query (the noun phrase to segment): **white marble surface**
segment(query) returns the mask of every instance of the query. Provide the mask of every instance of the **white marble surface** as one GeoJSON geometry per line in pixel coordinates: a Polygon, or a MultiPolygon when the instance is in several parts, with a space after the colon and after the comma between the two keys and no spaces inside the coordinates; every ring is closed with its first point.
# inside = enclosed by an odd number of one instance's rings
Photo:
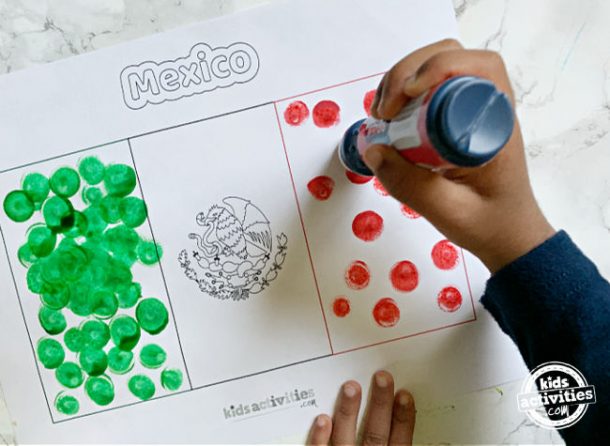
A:
{"type": "MultiPolygon", "coordinates": [[[[607,25],[610,14],[610,2],[599,0],[454,0],[463,43],[469,47],[494,49],[503,54],[516,91],[534,188],[544,210],[557,228],[566,228],[587,254],[595,260],[606,277],[610,276],[610,159],[610,29],[607,25]]],[[[0,0],[0,74],[55,60],[207,18],[261,4],[263,0],[0,0]]],[[[532,443],[540,444],[561,443],[558,435],[535,427],[516,411],[516,396],[520,383],[514,382],[462,396],[442,406],[430,407],[420,401],[416,431],[416,442],[429,444],[532,443]]],[[[11,422],[0,394],[0,444],[14,441],[11,422]]]]}

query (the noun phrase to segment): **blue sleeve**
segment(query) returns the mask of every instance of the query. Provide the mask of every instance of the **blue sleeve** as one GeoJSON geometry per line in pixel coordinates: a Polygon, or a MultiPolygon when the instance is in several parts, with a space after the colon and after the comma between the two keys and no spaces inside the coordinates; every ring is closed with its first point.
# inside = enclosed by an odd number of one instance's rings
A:
{"type": "Polygon", "coordinates": [[[589,385],[595,386],[597,403],[589,405],[584,417],[573,426],[559,431],[568,444],[608,444],[610,437],[610,285],[600,274],[597,268],[580,250],[565,232],[561,231],[533,250],[502,269],[489,279],[486,290],[481,302],[497,321],[501,328],[517,345],[529,369],[549,361],[560,361],[573,365],[581,371],[589,385]]]}

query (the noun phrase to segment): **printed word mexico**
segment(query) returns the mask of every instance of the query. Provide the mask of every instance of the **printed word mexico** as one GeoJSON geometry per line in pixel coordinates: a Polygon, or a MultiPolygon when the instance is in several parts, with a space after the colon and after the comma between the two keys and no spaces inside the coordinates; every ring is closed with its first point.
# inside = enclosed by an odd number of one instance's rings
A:
{"type": "Polygon", "coordinates": [[[213,48],[204,43],[199,43],[192,47],[188,56],[172,60],[159,62],[147,61],[137,65],[131,65],[122,70],[120,77],[125,104],[132,109],[140,109],[149,104],[159,104],[167,101],[171,101],[221,88],[226,88],[236,84],[243,84],[253,79],[257,75],[259,68],[259,58],[255,49],[249,44],[242,42],[238,42],[225,47],[213,48]]]}

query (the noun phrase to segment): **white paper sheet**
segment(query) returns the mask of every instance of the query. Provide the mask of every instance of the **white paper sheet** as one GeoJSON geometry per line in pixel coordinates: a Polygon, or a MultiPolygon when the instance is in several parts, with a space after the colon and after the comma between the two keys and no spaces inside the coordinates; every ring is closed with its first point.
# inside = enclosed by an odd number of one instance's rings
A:
{"type": "MultiPolygon", "coordinates": [[[[348,180],[333,151],[346,126],[366,115],[364,100],[393,62],[422,45],[457,34],[450,1],[437,0],[372,2],[315,0],[280,3],[25,71],[0,77],[0,190],[2,199],[33,171],[49,177],[61,167],[77,168],[81,160],[93,155],[106,165],[124,164],[138,173],[132,196],[146,201],[149,218],[134,231],[138,238],[156,242],[164,251],[159,263],[147,267],[136,261],[130,270],[144,297],[156,297],[168,311],[168,324],[160,334],[144,332],[135,348],[135,367],[125,375],[104,371],[114,385],[114,398],[101,406],[90,399],[83,384],[72,390],[61,386],[54,368],[47,370],[35,355],[40,338],[63,339],[65,333],[45,334],[38,317],[42,300],[28,285],[28,267],[18,260],[30,225],[44,221],[40,211],[25,223],[16,223],[0,212],[0,221],[6,254],[0,257],[0,329],[5,341],[0,348],[0,375],[20,442],[215,442],[266,441],[306,432],[315,414],[331,410],[339,383],[354,377],[365,383],[375,369],[386,368],[420,400],[440,401],[449,396],[520,377],[525,372],[517,351],[478,303],[486,275],[480,263],[458,249],[455,266],[444,270],[435,266],[430,251],[444,238],[422,218],[410,218],[396,201],[384,195],[372,182],[357,185],[348,180]],[[358,240],[351,228],[356,215],[370,210],[383,218],[383,231],[374,241],[358,240]],[[138,360],[142,346],[158,343],[167,355],[161,368],[147,368],[138,360]],[[128,387],[129,379],[143,373],[156,385],[152,399],[141,402],[128,387]],[[392,286],[391,271],[397,264],[418,270],[418,280],[400,290],[392,286]],[[317,104],[330,100],[340,109],[337,122],[325,128],[315,119],[317,104]],[[324,175],[335,185],[328,200],[316,200],[307,188],[311,180],[324,175]],[[371,278],[359,286],[346,282],[346,271],[353,262],[365,262],[371,278]],[[400,315],[391,322],[383,311],[378,322],[372,312],[381,298],[391,298],[400,315]],[[161,372],[167,368],[180,371],[185,379],[177,390],[161,387],[161,372]],[[58,395],[70,395],[80,402],[77,414],[60,413],[55,402],[58,395]],[[310,112],[299,126],[285,116],[286,110],[297,101],[310,112]],[[461,297],[451,308],[440,308],[437,296],[447,286],[461,297]],[[349,313],[340,317],[333,310],[337,298],[349,300],[349,313]]],[[[88,318],[63,308],[67,327],[78,327],[88,318]]],[[[71,200],[75,209],[85,211],[84,184],[71,200]]],[[[66,350],[64,361],[78,363],[83,355],[66,350]]],[[[119,309],[107,324],[119,315],[137,316],[133,307],[119,309]]],[[[115,338],[99,349],[109,353],[115,338]]],[[[345,301],[336,308],[346,313],[345,301]]]]}

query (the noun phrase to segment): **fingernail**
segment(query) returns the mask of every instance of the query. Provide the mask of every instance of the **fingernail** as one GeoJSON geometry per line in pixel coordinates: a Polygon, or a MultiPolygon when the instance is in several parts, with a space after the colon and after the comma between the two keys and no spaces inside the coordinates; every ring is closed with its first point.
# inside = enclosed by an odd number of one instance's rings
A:
{"type": "Polygon", "coordinates": [[[318,415],[316,419],[316,425],[321,428],[325,426],[326,424],[326,417],[323,415],[318,415]]]}
{"type": "Polygon", "coordinates": [[[399,405],[404,406],[406,407],[409,403],[410,398],[409,397],[405,392],[401,392],[398,400],[399,405]]]}
{"type": "Polygon", "coordinates": [[[350,384],[346,384],[344,387],[344,395],[349,398],[351,398],[355,396],[357,392],[356,388],[352,385],[350,384]]]}
{"type": "Polygon", "coordinates": [[[386,376],[382,373],[377,373],[375,376],[375,380],[378,387],[383,388],[387,387],[388,383],[388,380],[386,376]]]}
{"type": "Polygon", "coordinates": [[[373,146],[368,149],[364,152],[363,157],[365,164],[374,172],[380,167],[383,162],[383,156],[379,148],[373,146]]]}

